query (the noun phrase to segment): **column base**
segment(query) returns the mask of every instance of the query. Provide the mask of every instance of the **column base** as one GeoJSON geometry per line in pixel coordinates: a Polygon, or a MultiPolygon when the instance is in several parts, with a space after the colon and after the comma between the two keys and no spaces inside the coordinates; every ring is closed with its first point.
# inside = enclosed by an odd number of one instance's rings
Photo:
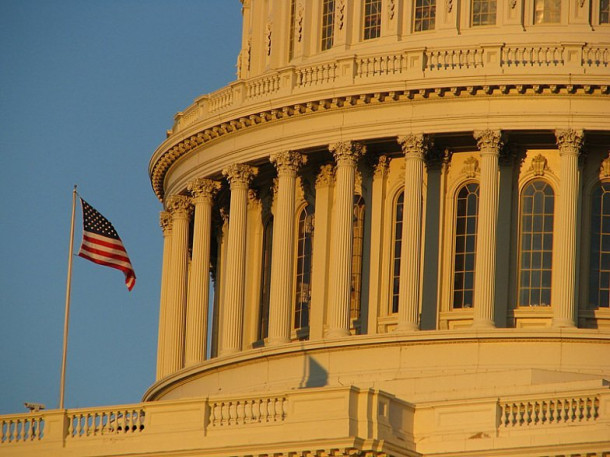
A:
{"type": "Polygon", "coordinates": [[[407,333],[419,331],[419,327],[418,324],[411,322],[406,322],[402,323],[399,323],[395,329],[394,330],[395,333],[407,333]]]}
{"type": "Polygon", "coordinates": [[[474,319],[472,323],[471,328],[484,329],[491,329],[496,327],[494,322],[488,319],[474,319]]]}
{"type": "Polygon", "coordinates": [[[334,329],[327,329],[324,335],[326,339],[344,338],[350,336],[351,336],[351,334],[348,330],[341,328],[338,328],[334,329]]]}
{"type": "Polygon", "coordinates": [[[291,341],[289,338],[285,337],[269,337],[264,340],[265,346],[276,346],[290,343],[291,341]]]}
{"type": "Polygon", "coordinates": [[[575,328],[577,327],[574,321],[569,319],[561,318],[556,318],[554,317],[552,321],[552,327],[555,328],[575,328]]]}

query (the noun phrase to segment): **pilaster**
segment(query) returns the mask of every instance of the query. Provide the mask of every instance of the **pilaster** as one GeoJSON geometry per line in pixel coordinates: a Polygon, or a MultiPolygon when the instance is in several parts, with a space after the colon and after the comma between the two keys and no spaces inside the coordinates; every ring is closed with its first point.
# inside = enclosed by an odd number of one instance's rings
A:
{"type": "Polygon", "coordinates": [[[334,181],[334,165],[328,164],[321,167],[315,182],[315,234],[313,238],[313,257],[311,295],[310,326],[310,340],[323,339],[329,283],[328,273],[330,266],[330,233],[332,221],[332,208],[334,181]]]}
{"type": "Polygon", "coordinates": [[[397,138],[405,155],[405,170],[404,205],[402,231],[402,241],[400,265],[398,320],[396,331],[401,332],[415,331],[419,329],[420,285],[421,257],[423,186],[424,158],[427,148],[427,139],[421,134],[411,134],[397,138]]]}
{"type": "Polygon", "coordinates": [[[499,156],[502,146],[501,131],[485,130],[474,132],[481,158],[480,165],[479,203],[478,212],[475,269],[474,292],[474,310],[473,327],[495,327],[494,314],[495,283],[496,277],[496,247],[498,212],[499,190],[499,156]]]}
{"type": "Polygon", "coordinates": [[[274,165],[278,174],[278,188],[273,230],[274,234],[273,239],[271,273],[271,287],[269,311],[269,329],[267,342],[270,346],[290,342],[290,328],[294,271],[294,230],[296,179],[298,169],[306,162],[306,158],[297,152],[291,151],[285,151],[271,156],[270,160],[274,165]]]}
{"type": "Polygon", "coordinates": [[[167,286],[167,304],[165,345],[166,349],[164,356],[165,374],[170,374],[179,370],[184,366],[185,318],[186,309],[189,223],[192,212],[192,207],[189,197],[181,195],[175,195],[167,198],[166,203],[166,209],[171,214],[172,224],[172,238],[169,274],[167,286]]]}
{"type": "Polygon", "coordinates": [[[160,303],[158,341],[156,379],[159,380],[169,373],[165,372],[164,362],[166,349],[165,348],[167,309],[167,293],[170,264],[172,241],[172,222],[170,213],[163,210],[160,214],[160,224],[163,234],[163,252],[160,303]]]}
{"type": "Polygon", "coordinates": [[[554,244],[561,247],[555,251],[556,255],[553,264],[555,274],[553,278],[551,302],[553,309],[553,327],[576,327],[576,259],[577,243],[576,230],[579,201],[580,180],[578,162],[584,138],[583,130],[557,130],[555,134],[560,156],[560,185],[558,196],[556,227],[557,238],[554,244]]]}
{"type": "Polygon", "coordinates": [[[329,299],[328,328],[325,337],[334,338],[348,336],[350,324],[349,313],[351,294],[352,261],[353,239],[353,201],[356,165],[358,160],[366,151],[365,146],[359,143],[349,141],[330,145],[329,149],[332,153],[336,162],[336,180],[333,219],[331,234],[332,243],[331,248],[330,283],[334,285],[330,292],[329,299]]]}
{"type": "Polygon", "coordinates": [[[242,350],[242,329],[244,308],[245,288],[246,238],[248,193],[249,184],[257,173],[256,168],[243,164],[233,164],[222,171],[223,175],[228,181],[231,189],[227,253],[226,257],[224,299],[221,322],[219,355],[226,355],[242,350]]]}
{"type": "Polygon", "coordinates": [[[188,184],[187,190],[191,193],[194,206],[194,222],[192,255],[187,298],[186,319],[185,354],[185,366],[190,366],[204,361],[207,353],[208,307],[209,301],[211,226],[213,199],[220,187],[220,182],[200,178],[188,184]]]}

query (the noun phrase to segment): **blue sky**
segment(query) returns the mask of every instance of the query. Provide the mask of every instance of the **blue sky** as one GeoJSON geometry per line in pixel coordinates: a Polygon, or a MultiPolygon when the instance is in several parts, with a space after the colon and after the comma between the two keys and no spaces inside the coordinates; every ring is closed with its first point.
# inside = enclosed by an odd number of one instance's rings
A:
{"type": "MultiPolygon", "coordinates": [[[[241,40],[240,0],[0,0],[0,189],[3,203],[0,225],[0,414],[25,411],[23,402],[39,402],[56,409],[58,402],[72,187],[76,183],[82,196],[114,224],[126,247],[136,271],[137,283],[131,294],[126,289],[122,272],[74,258],[66,396],[66,407],[71,408],[138,402],[146,388],[154,381],[162,246],[162,234],[157,222],[161,206],[152,192],[147,172],[148,160],[172,123],[174,114],[191,104],[197,96],[216,90],[235,79],[235,63],[241,40]]],[[[80,242],[80,209],[77,213],[75,252],[80,242]]]]}

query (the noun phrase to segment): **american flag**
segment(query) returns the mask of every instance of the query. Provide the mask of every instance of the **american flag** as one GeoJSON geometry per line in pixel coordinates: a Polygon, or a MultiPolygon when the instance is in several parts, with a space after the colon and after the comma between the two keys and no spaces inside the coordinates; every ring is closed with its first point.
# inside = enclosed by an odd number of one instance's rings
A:
{"type": "Polygon", "coordinates": [[[128,255],[118,234],[110,222],[85,201],[81,197],[81,202],[83,213],[83,240],[78,255],[95,263],[120,270],[125,274],[125,283],[130,292],[134,286],[136,277],[128,255]]]}

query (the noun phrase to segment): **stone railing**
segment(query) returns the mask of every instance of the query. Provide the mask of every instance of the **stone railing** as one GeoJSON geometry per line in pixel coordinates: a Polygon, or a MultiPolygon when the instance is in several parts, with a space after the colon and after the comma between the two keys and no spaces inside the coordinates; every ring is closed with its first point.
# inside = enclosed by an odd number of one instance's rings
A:
{"type": "Polygon", "coordinates": [[[107,409],[103,408],[95,409],[76,410],[68,412],[68,427],[67,436],[70,438],[80,438],[88,436],[118,434],[141,433],[145,428],[145,411],[142,405],[137,405],[133,406],[122,406],[115,409],[107,409]]]}
{"type": "Polygon", "coordinates": [[[41,440],[44,436],[44,430],[45,424],[44,415],[41,411],[37,413],[16,415],[11,417],[0,418],[0,444],[34,441],[41,440]]]}
{"type": "Polygon", "coordinates": [[[596,421],[599,417],[599,405],[600,399],[598,395],[589,395],[591,396],[565,397],[518,401],[503,401],[499,402],[500,412],[500,427],[521,427],[535,425],[566,424],[596,421]]]}
{"type": "Polygon", "coordinates": [[[209,404],[209,424],[214,427],[274,422],[281,422],[286,418],[288,401],[284,395],[279,397],[272,397],[249,399],[236,399],[221,401],[214,401],[209,404]]]}
{"type": "MultiPolygon", "coordinates": [[[[323,87],[339,88],[354,91],[354,84],[383,82],[387,90],[403,88],[406,80],[415,88],[424,90],[437,88],[436,78],[441,78],[445,87],[453,76],[457,84],[469,86],[467,78],[474,78],[476,84],[481,84],[482,77],[487,85],[493,84],[493,76],[505,76],[501,83],[517,85],[522,84],[518,77],[522,72],[530,78],[532,74],[571,75],[571,85],[577,76],[610,76],[610,45],[591,46],[584,43],[566,45],[558,44],[539,44],[517,45],[492,44],[461,48],[420,48],[384,54],[361,55],[299,67],[289,67],[247,80],[239,80],[206,96],[202,96],[190,107],[175,116],[175,122],[171,133],[175,133],[205,119],[211,114],[217,115],[234,109],[256,104],[278,95],[282,97],[318,91],[323,87]],[[512,81],[507,81],[505,75],[510,75],[512,81]]],[[[541,83],[548,82],[546,77],[541,83]]]]}

